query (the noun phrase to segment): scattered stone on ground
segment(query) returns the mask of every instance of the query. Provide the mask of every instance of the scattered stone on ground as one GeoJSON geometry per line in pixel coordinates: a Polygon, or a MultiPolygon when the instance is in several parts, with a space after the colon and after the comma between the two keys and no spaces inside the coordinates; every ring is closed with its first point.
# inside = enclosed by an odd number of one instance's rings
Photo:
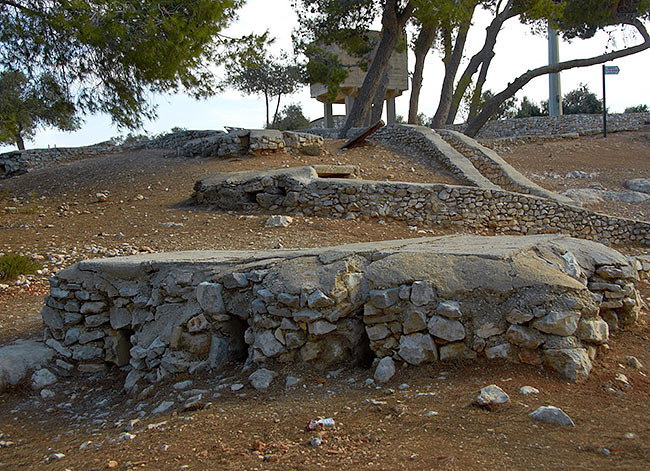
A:
{"type": "Polygon", "coordinates": [[[496,385],[492,384],[485,387],[480,390],[479,394],[476,399],[476,403],[480,406],[487,407],[494,405],[504,404],[510,401],[508,394],[496,385]]]}
{"type": "Polygon", "coordinates": [[[557,424],[565,426],[575,427],[573,420],[562,410],[556,407],[548,405],[540,407],[531,413],[530,412],[530,417],[534,420],[553,424],[557,424]]]}

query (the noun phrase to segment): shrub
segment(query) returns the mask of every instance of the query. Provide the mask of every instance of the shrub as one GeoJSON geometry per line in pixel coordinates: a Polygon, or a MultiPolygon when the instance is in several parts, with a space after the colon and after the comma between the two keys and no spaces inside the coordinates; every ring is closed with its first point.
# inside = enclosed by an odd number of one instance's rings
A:
{"type": "Polygon", "coordinates": [[[40,264],[30,258],[15,254],[7,254],[0,257],[0,281],[10,281],[15,280],[18,276],[23,275],[32,274],[41,268],[40,264]]]}
{"type": "Polygon", "coordinates": [[[627,113],[646,113],[650,112],[648,105],[642,104],[640,105],[633,106],[631,107],[627,107],[624,112],[627,113]]]}

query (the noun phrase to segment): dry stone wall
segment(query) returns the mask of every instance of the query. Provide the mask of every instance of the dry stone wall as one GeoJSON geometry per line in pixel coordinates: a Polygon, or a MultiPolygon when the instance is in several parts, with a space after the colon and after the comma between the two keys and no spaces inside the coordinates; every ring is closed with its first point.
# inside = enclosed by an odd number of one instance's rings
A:
{"type": "Polygon", "coordinates": [[[559,232],[577,237],[617,244],[650,246],[650,223],[609,216],[535,196],[475,187],[399,182],[384,182],[334,178],[320,178],[316,170],[310,166],[265,172],[246,172],[212,175],[196,182],[194,197],[197,203],[222,210],[259,211],[300,215],[352,218],[363,216],[404,220],[410,224],[432,226],[443,225],[461,228],[467,231],[491,230],[500,233],[530,234],[559,232]]]}
{"type": "Polygon", "coordinates": [[[388,356],[413,365],[483,356],[552,367],[572,381],[587,376],[599,346],[607,343],[610,329],[635,322],[640,308],[634,266],[622,255],[597,243],[558,236],[498,237],[458,236],[368,243],[317,249],[276,250],[264,252],[195,252],[156,254],[80,262],[54,276],[42,313],[47,344],[57,352],[59,367],[87,372],[101,371],[112,364],[129,369],[125,387],[132,391],[141,381],[158,381],[175,374],[220,367],[233,360],[261,366],[273,363],[306,363],[322,368],[342,363],[361,362],[388,356]]]}
{"type": "Polygon", "coordinates": [[[574,205],[580,205],[567,197],[545,189],[534,183],[524,176],[505,161],[494,151],[482,145],[475,140],[455,131],[441,130],[440,135],[457,150],[469,159],[478,170],[493,183],[504,190],[526,194],[530,194],[550,199],[566,204],[574,205]]]}
{"type": "MultiPolygon", "coordinates": [[[[603,128],[602,115],[598,114],[578,114],[553,117],[548,116],[489,121],[478,133],[477,138],[484,139],[490,139],[527,136],[556,136],[575,133],[582,135],[589,135],[601,133],[603,128]]],[[[607,126],[609,132],[639,130],[650,121],[650,113],[622,113],[618,114],[608,114],[607,121],[607,126]]],[[[462,132],[465,124],[459,124],[448,127],[451,129],[462,132]]]]}

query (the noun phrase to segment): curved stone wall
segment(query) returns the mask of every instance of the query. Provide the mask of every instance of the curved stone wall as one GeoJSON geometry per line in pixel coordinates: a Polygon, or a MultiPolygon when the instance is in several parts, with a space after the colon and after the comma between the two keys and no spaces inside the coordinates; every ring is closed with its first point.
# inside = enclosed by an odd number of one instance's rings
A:
{"type": "Polygon", "coordinates": [[[389,356],[413,365],[482,356],[551,367],[573,381],[587,375],[599,346],[608,342],[610,328],[635,322],[640,308],[634,268],[622,254],[596,243],[559,236],[503,237],[458,236],[369,243],[314,249],[232,252],[189,252],[82,261],[54,276],[42,313],[47,344],[58,352],[60,367],[82,371],[100,371],[111,365],[128,366],[127,388],[131,389],[141,380],[156,381],[181,372],[220,367],[230,361],[245,361],[251,364],[302,362],[322,367],[389,356]]]}
{"type": "Polygon", "coordinates": [[[212,175],[196,182],[194,197],[198,204],[224,210],[251,211],[266,211],[310,216],[347,217],[365,216],[403,220],[413,225],[448,225],[471,231],[490,230],[500,233],[530,234],[559,232],[581,238],[619,244],[650,245],[650,223],[608,216],[536,196],[474,187],[400,182],[384,182],[329,178],[321,178],[311,166],[265,172],[246,172],[212,175]]]}

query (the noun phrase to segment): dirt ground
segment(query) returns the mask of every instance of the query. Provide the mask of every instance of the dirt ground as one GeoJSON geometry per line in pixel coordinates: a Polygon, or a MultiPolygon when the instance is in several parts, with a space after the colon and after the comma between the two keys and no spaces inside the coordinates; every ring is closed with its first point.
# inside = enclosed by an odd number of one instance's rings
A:
{"type": "MultiPolygon", "coordinates": [[[[609,350],[601,352],[587,381],[572,385],[550,371],[499,362],[444,363],[420,368],[404,368],[382,389],[364,383],[372,370],[350,368],[328,373],[295,368],[283,370],[269,392],[261,393],[247,385],[240,364],[217,375],[194,376],[191,388],[204,391],[205,409],[194,411],[171,410],[159,415],[150,414],[161,402],[182,395],[169,384],[159,384],[148,397],[130,398],[119,391],[125,374],[117,369],[104,376],[70,376],[51,387],[56,396],[45,400],[24,384],[0,395],[0,469],[15,470],[49,469],[57,470],[144,469],[158,470],[249,469],[446,469],[648,469],[650,465],[650,338],[649,311],[645,308],[636,327],[612,335],[609,350]],[[572,428],[535,423],[527,415],[537,407],[548,403],[563,408],[577,425],[572,428]],[[510,394],[510,403],[487,411],[472,405],[478,389],[494,382],[510,394]],[[336,429],[319,432],[305,432],[306,423],[315,417],[334,417],[336,429]],[[132,440],[117,441],[130,420],[137,418],[132,440]],[[285,392],[284,379],[288,374],[302,379],[297,386],[285,392]],[[525,384],[541,390],[539,395],[522,395],[518,389],[525,384]],[[633,354],[645,367],[634,370],[624,359],[633,354]],[[614,378],[619,373],[626,375],[629,386],[614,378]],[[309,445],[318,434],[322,439],[322,446],[309,445]],[[58,460],[48,460],[52,452],[66,455],[58,460]],[[245,385],[240,391],[230,387],[239,382],[245,385]]],[[[266,214],[243,215],[208,211],[186,205],[195,180],[211,173],[324,163],[356,164],[362,167],[362,179],[454,183],[454,179],[422,159],[400,155],[378,144],[343,152],[337,150],[340,140],[327,143],[330,154],[314,157],[297,154],[277,153],[228,160],[172,158],[153,150],[74,161],[58,167],[35,171],[0,183],[0,252],[21,252],[39,257],[45,266],[43,274],[0,291],[0,347],[16,339],[41,336],[40,310],[47,288],[46,275],[83,258],[143,252],[200,249],[258,249],[317,246],[442,234],[436,227],[409,227],[401,222],[297,217],[288,228],[265,228],[266,214]],[[97,198],[98,191],[108,195],[104,202],[97,198]]],[[[590,137],[511,146],[500,153],[507,161],[542,186],[557,190],[595,185],[622,191],[624,180],[650,175],[650,131],[590,137]],[[574,170],[598,174],[587,180],[563,177],[574,170]]],[[[650,220],[650,203],[611,203],[592,208],[610,214],[650,220]]],[[[616,247],[626,253],[650,253],[650,249],[616,247]]],[[[650,300],[650,287],[647,282],[640,285],[644,299],[650,300]]]]}

